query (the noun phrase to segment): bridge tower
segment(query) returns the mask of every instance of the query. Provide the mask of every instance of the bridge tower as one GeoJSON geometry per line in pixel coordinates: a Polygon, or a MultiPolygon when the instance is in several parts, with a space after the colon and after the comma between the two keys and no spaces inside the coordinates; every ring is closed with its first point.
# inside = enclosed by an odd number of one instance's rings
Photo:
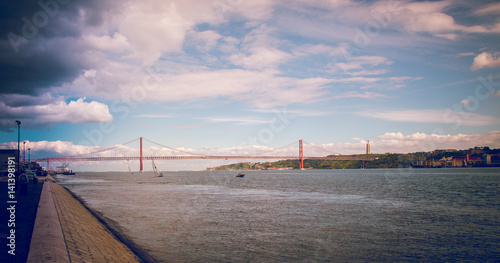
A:
{"type": "Polygon", "coordinates": [[[143,149],[142,144],[143,146],[142,139],[144,138],[140,137],[140,172],[144,171],[143,170],[143,149]]]}
{"type": "Polygon", "coordinates": [[[301,170],[304,169],[303,158],[303,142],[301,138],[299,141],[299,167],[301,170]]]}

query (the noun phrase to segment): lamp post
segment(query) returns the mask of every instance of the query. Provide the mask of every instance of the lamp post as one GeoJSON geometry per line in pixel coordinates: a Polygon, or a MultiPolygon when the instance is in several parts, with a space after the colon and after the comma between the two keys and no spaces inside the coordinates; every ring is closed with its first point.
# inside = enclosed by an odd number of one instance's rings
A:
{"type": "Polygon", "coordinates": [[[30,153],[30,150],[32,149],[28,148],[28,154],[29,152],[28,157],[29,155],[28,166],[30,170],[31,168],[30,153]]]}
{"type": "Polygon", "coordinates": [[[20,174],[19,168],[20,154],[20,129],[21,121],[17,120],[16,121],[16,122],[18,126],[18,141],[17,158],[17,172],[19,176],[20,174]]]}
{"type": "Polygon", "coordinates": [[[26,141],[23,141],[23,162],[25,166],[26,164],[26,157],[25,152],[26,154],[25,149],[26,151],[25,144],[26,146],[26,141]]]}

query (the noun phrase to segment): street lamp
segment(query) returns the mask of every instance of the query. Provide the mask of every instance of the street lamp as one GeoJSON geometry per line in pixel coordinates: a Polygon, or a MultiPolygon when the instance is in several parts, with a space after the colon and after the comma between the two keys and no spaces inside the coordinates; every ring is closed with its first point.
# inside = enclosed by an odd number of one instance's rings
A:
{"type": "Polygon", "coordinates": [[[26,159],[25,150],[26,150],[25,146],[27,141],[23,141],[23,162],[25,167],[26,163],[26,159]]]}
{"type": "Polygon", "coordinates": [[[28,150],[29,155],[27,156],[29,156],[28,165],[29,169],[31,169],[30,153],[30,151],[32,149],[28,148],[28,150]]]}
{"type": "Polygon", "coordinates": [[[19,166],[20,158],[20,129],[21,121],[17,120],[16,121],[16,122],[18,126],[18,141],[17,162],[17,171],[20,176],[19,166]]]}

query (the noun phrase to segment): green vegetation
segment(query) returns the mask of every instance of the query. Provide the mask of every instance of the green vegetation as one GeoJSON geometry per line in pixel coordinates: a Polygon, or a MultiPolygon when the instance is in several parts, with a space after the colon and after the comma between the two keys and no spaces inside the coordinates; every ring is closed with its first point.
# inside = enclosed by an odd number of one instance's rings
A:
{"type": "MultiPolygon", "coordinates": [[[[364,168],[398,168],[421,167],[467,167],[500,166],[500,149],[490,149],[487,147],[477,147],[465,150],[438,150],[431,152],[420,152],[405,154],[394,154],[390,153],[386,154],[352,155],[370,158],[376,159],[371,161],[365,161],[364,168]],[[490,162],[486,161],[489,154],[490,162]]],[[[299,169],[299,160],[281,160],[283,161],[258,163],[248,162],[244,162],[210,168],[207,170],[278,170],[299,169]]],[[[304,159],[304,169],[357,169],[361,167],[363,161],[346,161],[324,160],[314,160],[304,159]]]]}

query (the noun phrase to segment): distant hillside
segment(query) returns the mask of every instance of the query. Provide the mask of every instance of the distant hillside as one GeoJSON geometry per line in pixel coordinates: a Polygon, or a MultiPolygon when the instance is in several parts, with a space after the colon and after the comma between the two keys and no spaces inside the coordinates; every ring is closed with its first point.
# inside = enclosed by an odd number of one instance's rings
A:
{"type": "MultiPolygon", "coordinates": [[[[375,158],[375,160],[365,162],[365,168],[379,168],[440,167],[475,167],[500,166],[500,149],[490,149],[487,147],[477,147],[465,150],[438,150],[431,152],[420,152],[405,154],[397,154],[393,153],[381,154],[359,155],[352,156],[361,156],[375,158]]],[[[282,170],[299,169],[299,160],[281,160],[283,161],[257,163],[251,162],[243,162],[215,167],[207,168],[207,170],[282,170]]],[[[344,161],[322,160],[312,160],[304,159],[304,169],[357,169],[361,167],[361,161],[344,161]]]]}

